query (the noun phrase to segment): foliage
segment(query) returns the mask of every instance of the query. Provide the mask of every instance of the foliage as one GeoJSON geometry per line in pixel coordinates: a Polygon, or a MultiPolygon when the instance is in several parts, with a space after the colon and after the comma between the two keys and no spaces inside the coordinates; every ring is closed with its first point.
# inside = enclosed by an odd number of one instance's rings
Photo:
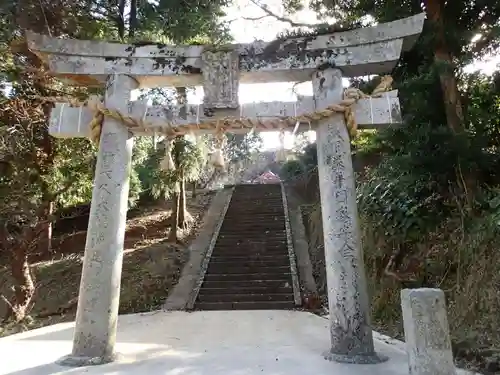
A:
{"type": "Polygon", "coordinates": [[[282,165],[280,175],[282,179],[287,180],[291,179],[300,175],[305,172],[304,171],[304,167],[300,160],[289,160],[282,165]]]}
{"type": "Polygon", "coordinates": [[[139,179],[142,183],[142,193],[154,199],[169,199],[173,193],[179,191],[178,183],[182,175],[186,181],[195,181],[198,179],[205,162],[202,151],[198,145],[187,137],[180,137],[175,140],[172,155],[176,168],[174,171],[164,171],[159,168],[161,161],[165,154],[165,148],[163,143],[155,150],[153,150],[143,162],[137,166],[137,171],[139,179]]]}
{"type": "MultiPolygon", "coordinates": [[[[420,13],[424,10],[423,6],[428,7],[430,3],[439,3],[442,7],[442,14],[445,18],[444,22],[447,29],[446,42],[453,54],[464,63],[469,59],[473,57],[481,56],[499,47],[500,38],[498,18],[500,20],[500,7],[497,1],[467,0],[448,1],[438,0],[427,0],[423,2],[419,0],[315,0],[310,3],[312,9],[323,15],[333,16],[339,19],[354,22],[369,15],[377,22],[386,22],[420,13]],[[478,34],[482,34],[480,38],[471,43],[471,40],[478,34]]],[[[421,60],[412,62],[420,65],[421,60]]],[[[432,39],[423,38],[432,43],[432,39]]],[[[403,63],[408,63],[409,59],[403,63]]]]}
{"type": "MultiPolygon", "coordinates": [[[[459,187],[464,184],[465,172],[474,171],[475,183],[477,187],[486,187],[500,183],[500,179],[497,171],[500,163],[498,124],[500,92],[496,92],[495,79],[475,74],[469,78],[466,118],[468,131],[462,134],[453,134],[448,128],[434,124],[407,123],[405,127],[390,129],[378,133],[358,153],[377,153],[383,155],[383,162],[365,175],[364,183],[360,185],[358,197],[361,209],[364,213],[377,218],[377,225],[386,228],[390,236],[397,235],[407,241],[417,240],[419,236],[434,228],[461,208],[464,198],[459,187]]],[[[476,200],[476,205],[481,204],[476,200]]]]}
{"type": "MultiPolygon", "coordinates": [[[[432,230],[464,208],[465,197],[462,188],[466,171],[474,171],[475,184],[480,189],[500,184],[500,177],[498,171],[500,164],[500,138],[498,137],[500,112],[497,76],[487,77],[476,73],[467,77],[469,83],[465,94],[467,107],[466,116],[467,131],[461,134],[455,134],[443,124],[421,122],[426,115],[410,117],[404,126],[385,129],[381,131],[368,133],[353,142],[356,157],[369,159],[374,154],[383,160],[376,166],[369,166],[363,175],[362,183],[358,184],[358,200],[360,213],[370,217],[370,222],[381,228],[385,228],[385,234],[389,237],[397,237],[408,243],[418,241],[421,236],[432,230]]],[[[308,146],[298,160],[286,163],[282,173],[289,178],[303,172],[314,169],[317,165],[316,144],[308,146]]],[[[480,210],[482,197],[476,196],[475,207],[480,210]]]]}
{"type": "MultiPolygon", "coordinates": [[[[171,43],[204,41],[217,44],[228,39],[226,26],[219,21],[225,1],[174,1],[142,2],[135,0],[102,1],[60,0],[48,1],[28,0],[0,1],[0,105],[0,235],[1,257],[11,259],[12,273],[18,275],[14,289],[20,291],[12,302],[16,320],[23,319],[34,293],[34,287],[29,270],[28,255],[42,235],[47,241],[46,254],[50,246],[50,224],[53,219],[52,210],[89,201],[91,197],[96,150],[87,139],[54,139],[48,133],[48,121],[51,105],[32,98],[39,96],[64,96],[77,97],[83,100],[91,93],[102,93],[102,89],[92,89],[67,87],[39,72],[44,68],[37,56],[30,52],[22,39],[23,33],[28,30],[57,37],[136,42],[146,39],[156,42],[171,43]],[[8,99],[3,92],[4,88],[11,88],[8,99]]],[[[153,186],[144,170],[154,149],[151,140],[138,140],[134,149],[133,166],[130,172],[129,206],[134,206],[144,189],[151,191],[153,186]]],[[[188,145],[186,160],[179,162],[188,179],[195,179],[199,169],[194,165],[184,165],[200,155],[188,145]]],[[[172,189],[174,178],[180,178],[178,174],[169,178],[168,189],[172,189]]]]}
{"type": "Polygon", "coordinates": [[[224,149],[224,153],[227,158],[229,163],[234,163],[240,161],[245,161],[250,159],[252,153],[254,152],[262,146],[262,137],[257,133],[253,131],[245,134],[231,134],[233,133],[226,134],[227,138],[227,142],[224,149]]]}
{"type": "MultiPolygon", "coordinates": [[[[389,0],[314,0],[309,4],[319,15],[334,16],[342,25],[363,22],[387,22],[426,11],[427,17],[423,31],[414,48],[405,52],[393,71],[394,87],[398,89],[404,117],[404,126],[367,134],[353,142],[354,161],[361,160],[364,168],[357,177],[359,210],[361,216],[365,257],[373,302],[373,317],[378,328],[392,335],[401,335],[401,325],[399,289],[403,287],[438,287],[446,290],[453,340],[463,340],[465,335],[477,333],[480,338],[473,345],[499,346],[497,318],[500,306],[497,294],[499,256],[495,246],[500,235],[498,223],[498,196],[500,156],[499,148],[500,112],[499,72],[490,77],[477,73],[466,74],[463,68],[475,58],[485,57],[486,53],[497,53],[500,41],[500,5],[499,1],[389,0]],[[452,126],[455,114],[460,120],[460,127],[452,126]]],[[[314,234],[311,243],[322,245],[320,210],[316,201],[316,209],[310,217],[309,232],[314,234]]],[[[372,87],[376,81],[370,78],[350,80],[355,86],[372,87]]],[[[312,178],[308,183],[318,185],[312,178]]]]}

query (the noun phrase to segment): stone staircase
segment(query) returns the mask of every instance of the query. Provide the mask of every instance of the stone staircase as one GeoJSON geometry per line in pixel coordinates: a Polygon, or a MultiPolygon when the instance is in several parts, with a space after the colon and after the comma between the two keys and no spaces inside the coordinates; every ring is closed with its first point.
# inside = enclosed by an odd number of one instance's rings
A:
{"type": "Polygon", "coordinates": [[[221,227],[200,289],[194,305],[194,310],[271,309],[290,309],[295,306],[293,285],[285,224],[285,217],[280,184],[267,184],[265,185],[237,185],[234,189],[231,200],[221,227]]]}

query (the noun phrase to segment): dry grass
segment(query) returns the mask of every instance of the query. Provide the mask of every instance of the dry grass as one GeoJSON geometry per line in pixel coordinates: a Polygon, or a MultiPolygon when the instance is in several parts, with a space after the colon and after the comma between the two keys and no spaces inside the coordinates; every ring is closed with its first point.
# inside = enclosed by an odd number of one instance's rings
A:
{"type": "MultiPolygon", "coordinates": [[[[158,205],[144,210],[138,215],[127,221],[120,302],[120,313],[131,313],[148,311],[159,309],[173,286],[177,281],[183,266],[188,257],[187,247],[168,243],[170,206],[166,205],[158,205]]],[[[59,252],[64,255],[50,261],[31,264],[37,287],[33,308],[30,314],[31,318],[21,325],[0,327],[0,336],[61,322],[74,320],[82,265],[82,257],[85,244],[86,232],[77,232],[61,241],[59,252]],[[64,313],[41,317],[62,307],[68,307],[64,313]]],[[[212,194],[204,194],[188,201],[188,210],[195,220],[189,228],[178,233],[179,238],[186,246],[196,234],[199,223],[212,198],[212,194]]],[[[9,272],[5,269],[0,269],[0,292],[9,295],[8,288],[11,282],[9,272]]],[[[0,305],[0,317],[5,307],[0,305]]]]}
{"type": "MultiPolygon", "coordinates": [[[[365,221],[362,225],[365,262],[370,294],[372,298],[372,321],[375,329],[396,338],[404,339],[400,302],[400,290],[406,287],[437,287],[444,290],[447,298],[448,316],[457,364],[461,366],[479,370],[486,374],[500,374],[500,253],[497,247],[500,237],[496,232],[484,227],[466,234],[459,220],[445,223],[442,227],[422,239],[418,245],[403,249],[406,255],[396,271],[401,280],[385,272],[385,268],[391,255],[401,244],[384,236],[379,229],[365,221]]],[[[307,214],[306,224],[310,245],[310,250],[316,281],[326,301],[326,284],[324,261],[323,236],[320,211],[317,206],[305,210],[307,214]]]]}

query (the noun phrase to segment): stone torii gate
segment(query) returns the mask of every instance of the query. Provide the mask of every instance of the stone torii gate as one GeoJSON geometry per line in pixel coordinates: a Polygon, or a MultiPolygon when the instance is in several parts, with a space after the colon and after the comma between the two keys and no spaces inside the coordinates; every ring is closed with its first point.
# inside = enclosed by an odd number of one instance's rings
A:
{"type": "MultiPolygon", "coordinates": [[[[130,130],[114,117],[106,117],[101,132],[81,281],[72,353],[60,362],[75,366],[108,362],[114,359],[130,167],[134,135],[159,133],[174,130],[183,133],[194,130],[215,133],[221,123],[227,132],[245,132],[255,127],[258,131],[274,131],[294,127],[301,114],[323,110],[343,99],[342,78],[389,72],[396,64],[402,51],[411,49],[421,32],[425,16],[419,15],[372,27],[323,35],[299,37],[282,40],[232,45],[216,50],[207,46],[169,46],[157,44],[123,44],[53,38],[27,32],[28,47],[47,65],[50,72],[72,84],[91,86],[105,86],[104,106],[142,121],[144,126],[130,130]],[[314,96],[304,98],[294,103],[276,102],[238,105],[238,82],[312,81],[314,96]],[[203,105],[171,108],[147,107],[144,102],[129,102],[131,90],[142,87],[177,86],[182,87],[202,84],[205,96],[203,105]]],[[[358,217],[349,136],[344,117],[340,112],[325,118],[317,117],[307,126],[299,121],[300,126],[316,130],[330,318],[331,349],[324,356],[332,360],[351,363],[377,363],[386,359],[375,352],[370,321],[370,305],[366,284],[358,217]]],[[[402,122],[396,90],[376,98],[364,98],[352,106],[359,126],[376,127],[402,122]]],[[[88,137],[88,125],[93,115],[91,108],[70,106],[58,102],[51,115],[50,132],[54,137],[88,137]]]]}

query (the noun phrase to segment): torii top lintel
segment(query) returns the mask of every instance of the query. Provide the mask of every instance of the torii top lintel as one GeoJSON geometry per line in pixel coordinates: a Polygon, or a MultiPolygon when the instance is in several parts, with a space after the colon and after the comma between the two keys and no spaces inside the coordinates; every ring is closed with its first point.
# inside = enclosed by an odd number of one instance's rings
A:
{"type": "MultiPolygon", "coordinates": [[[[222,51],[231,51],[234,63],[229,56],[229,64],[236,64],[235,70],[240,83],[291,81],[309,81],[313,71],[325,63],[333,64],[340,69],[346,77],[388,73],[395,66],[402,51],[412,48],[423,27],[425,13],[371,27],[363,28],[323,35],[299,37],[269,42],[257,41],[247,44],[236,44],[223,46],[222,51]]],[[[139,45],[53,38],[43,35],[27,32],[26,36],[29,48],[44,61],[52,73],[75,84],[93,86],[102,84],[110,74],[125,74],[135,77],[142,87],[177,86],[183,87],[203,84],[204,67],[208,59],[204,56],[211,50],[205,46],[172,46],[156,44],[139,45]]]]}

